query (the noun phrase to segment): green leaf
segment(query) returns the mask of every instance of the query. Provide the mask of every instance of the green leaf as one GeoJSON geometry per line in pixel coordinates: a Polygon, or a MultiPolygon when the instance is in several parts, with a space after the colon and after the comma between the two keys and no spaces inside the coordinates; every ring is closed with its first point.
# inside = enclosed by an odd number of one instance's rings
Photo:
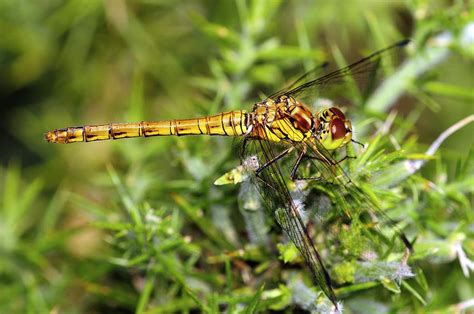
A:
{"type": "Polygon", "coordinates": [[[265,284],[262,284],[255,295],[252,298],[250,302],[245,310],[245,313],[249,314],[252,313],[256,313],[257,309],[258,306],[261,300],[261,297],[264,290],[265,284]]]}

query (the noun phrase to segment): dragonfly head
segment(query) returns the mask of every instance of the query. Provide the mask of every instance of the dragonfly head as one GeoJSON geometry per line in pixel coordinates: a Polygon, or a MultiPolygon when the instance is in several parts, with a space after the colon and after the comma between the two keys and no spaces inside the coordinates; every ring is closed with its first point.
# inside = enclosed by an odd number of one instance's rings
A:
{"type": "Polygon", "coordinates": [[[315,117],[316,133],[318,139],[324,148],[330,151],[337,149],[344,146],[352,140],[352,127],[351,122],[347,119],[340,109],[334,107],[320,110],[315,117]]]}

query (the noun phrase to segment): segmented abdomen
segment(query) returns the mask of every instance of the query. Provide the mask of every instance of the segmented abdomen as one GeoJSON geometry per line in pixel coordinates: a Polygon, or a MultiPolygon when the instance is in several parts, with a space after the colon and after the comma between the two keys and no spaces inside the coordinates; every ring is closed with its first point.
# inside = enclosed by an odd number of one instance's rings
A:
{"type": "Polygon", "coordinates": [[[77,127],[71,127],[49,131],[45,135],[45,139],[50,142],[57,143],[62,143],[87,142],[103,140],[128,138],[137,137],[160,136],[206,135],[237,136],[241,136],[247,132],[248,114],[244,111],[233,111],[231,112],[226,112],[216,115],[190,119],[166,120],[153,122],[125,123],[114,123],[98,125],[89,125],[77,127]]]}

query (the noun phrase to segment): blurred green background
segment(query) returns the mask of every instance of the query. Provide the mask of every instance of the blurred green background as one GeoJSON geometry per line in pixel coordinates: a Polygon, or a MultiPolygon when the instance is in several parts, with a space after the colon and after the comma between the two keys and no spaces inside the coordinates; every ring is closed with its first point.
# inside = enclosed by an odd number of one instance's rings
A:
{"type": "MultiPolygon", "coordinates": [[[[238,187],[215,187],[213,181],[240,163],[231,138],[155,138],[56,146],[43,141],[43,133],[52,129],[75,125],[194,117],[236,109],[250,109],[252,104],[285,85],[293,76],[328,60],[353,60],[404,38],[413,39],[405,58],[421,71],[400,85],[401,101],[368,111],[358,107],[351,113],[374,126],[394,111],[414,143],[409,153],[420,154],[448,127],[474,113],[474,13],[470,1],[211,1],[123,0],[19,1],[0,0],[0,160],[0,313],[67,313],[204,311],[275,310],[287,312],[302,308],[279,278],[280,285],[261,286],[269,275],[268,270],[282,265],[277,253],[263,252],[250,244],[237,210],[238,187]]],[[[437,244],[417,260],[428,282],[416,292],[386,293],[378,301],[379,288],[359,288],[343,296],[347,312],[409,312],[452,312],[460,303],[474,298],[474,287],[460,267],[459,248],[471,258],[474,251],[472,201],[473,184],[472,157],[474,127],[472,123],[449,138],[418,175],[426,180],[412,192],[417,195],[411,218],[419,236],[437,244]]]]}

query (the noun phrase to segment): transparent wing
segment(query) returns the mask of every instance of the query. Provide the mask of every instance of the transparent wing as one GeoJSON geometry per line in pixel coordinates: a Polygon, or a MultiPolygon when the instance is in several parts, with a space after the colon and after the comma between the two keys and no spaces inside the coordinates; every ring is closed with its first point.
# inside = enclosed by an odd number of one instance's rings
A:
{"type": "Polygon", "coordinates": [[[303,74],[286,87],[268,96],[267,98],[273,99],[285,94],[300,84],[309,81],[311,77],[316,77],[328,70],[329,64],[329,62],[325,62],[320,65],[317,66],[313,69],[303,74]]]}
{"type": "MultiPolygon", "coordinates": [[[[321,255],[317,248],[322,243],[326,244],[326,233],[332,233],[332,242],[326,248],[329,253],[323,255],[337,261],[337,256],[332,255],[336,246],[343,246],[348,249],[346,255],[351,255],[352,260],[363,259],[364,252],[383,247],[388,248],[393,245],[393,237],[382,232],[376,223],[370,222],[380,216],[380,223],[395,225],[383,212],[349,177],[335,160],[333,154],[327,151],[314,137],[313,142],[279,144],[267,141],[246,139],[242,156],[244,158],[255,156],[260,166],[266,165],[253,180],[257,186],[266,208],[300,252],[311,271],[315,280],[325,294],[337,308],[337,299],[333,290],[331,280],[321,255]],[[317,228],[316,233],[318,240],[314,242],[308,229],[307,216],[314,209],[320,222],[315,224],[317,228]],[[312,197],[329,196],[331,204],[330,209],[325,211],[320,201],[313,202],[312,197]],[[342,238],[346,229],[352,230],[356,229],[361,234],[353,233],[346,239],[342,238]],[[291,181],[291,175],[295,173],[304,180],[291,181]],[[295,164],[300,156],[304,157],[299,166],[295,164]],[[302,186],[298,188],[298,182],[305,182],[302,186]],[[287,155],[281,153],[289,149],[287,155]],[[378,245],[380,241],[385,245],[378,245]],[[368,223],[363,219],[368,218],[368,223]]],[[[405,40],[375,53],[348,66],[315,79],[311,79],[322,67],[317,68],[301,76],[289,87],[271,95],[274,100],[283,95],[300,98],[312,94],[316,91],[321,96],[333,97],[340,90],[348,89],[346,83],[349,78],[358,82],[371,80],[371,74],[377,69],[381,56],[392,49],[405,46],[409,40],[405,40]]],[[[395,228],[397,234],[403,241],[406,247],[412,248],[402,232],[395,228]]],[[[289,131],[294,127],[288,126],[289,131]]]]}
{"type": "Polygon", "coordinates": [[[320,68],[327,67],[327,64],[310,71],[303,75],[289,87],[273,94],[269,97],[274,99],[282,95],[286,95],[301,99],[307,96],[317,94],[318,97],[328,97],[333,99],[339,96],[340,91],[346,90],[350,87],[351,81],[356,83],[362,89],[369,89],[371,83],[378,79],[375,78],[382,56],[391,51],[402,48],[408,44],[410,40],[406,39],[378,51],[347,66],[331,72],[323,76],[313,79],[314,74],[318,73],[320,68]],[[296,83],[302,83],[295,87],[296,83]]]}
{"type": "Polygon", "coordinates": [[[315,280],[325,294],[337,308],[337,299],[332,287],[330,277],[325,267],[321,256],[314,244],[307,230],[300,212],[300,204],[301,200],[294,198],[287,185],[289,180],[290,173],[286,167],[282,167],[278,161],[272,162],[284,148],[267,141],[259,140],[250,140],[245,146],[244,158],[250,156],[256,156],[260,165],[267,164],[267,167],[261,171],[259,175],[253,178],[254,181],[258,188],[268,212],[285,232],[304,258],[313,275],[315,280]]]}
{"type": "MultiPolygon", "coordinates": [[[[312,273],[316,282],[336,307],[337,299],[333,290],[332,282],[322,256],[316,247],[323,245],[329,253],[324,255],[331,261],[326,265],[334,267],[334,262],[359,263],[357,267],[373,267],[371,280],[377,280],[384,276],[391,279],[402,279],[412,275],[409,266],[402,268],[404,261],[393,262],[392,267],[385,260],[388,254],[394,252],[404,253],[403,248],[411,249],[411,245],[404,234],[370,197],[350,179],[341,166],[335,161],[333,156],[318,143],[314,145],[306,143],[293,143],[289,146],[281,145],[266,141],[256,140],[246,145],[245,156],[256,156],[260,166],[266,166],[254,179],[268,211],[298,249],[312,273]],[[292,181],[290,173],[293,169],[299,153],[304,151],[306,157],[297,169],[299,180],[292,181]],[[314,202],[314,198],[326,196],[332,205],[322,206],[321,199],[314,202]],[[315,232],[309,232],[308,225],[316,226],[315,232]],[[281,153],[290,148],[290,153],[280,158],[281,153]],[[363,261],[370,261],[372,266],[367,266],[363,261]],[[404,273],[396,273],[399,268],[404,270],[404,273]],[[382,272],[383,266],[388,270],[382,272]],[[319,239],[316,243],[312,240],[319,239]]],[[[367,280],[367,276],[359,275],[367,280]]]]}
{"type": "Polygon", "coordinates": [[[398,237],[401,241],[404,247],[411,251],[413,250],[411,245],[404,233],[397,227],[397,223],[390,218],[371,197],[364,193],[363,189],[356,185],[346,173],[342,167],[342,163],[337,162],[333,157],[334,153],[328,152],[314,136],[313,140],[314,146],[310,143],[303,143],[297,144],[299,151],[306,150],[306,163],[302,163],[299,168],[306,169],[307,173],[300,175],[320,178],[313,185],[317,184],[325,193],[329,193],[335,204],[337,205],[333,214],[343,218],[346,222],[355,223],[359,223],[363,228],[362,232],[368,237],[369,241],[360,240],[361,248],[364,241],[366,245],[365,250],[376,250],[380,248],[390,249],[394,241],[393,236],[398,237]],[[391,234],[386,234],[381,226],[387,226],[391,234]],[[380,241],[385,242],[383,246],[377,245],[380,241]],[[369,220],[371,222],[364,221],[360,221],[363,219],[369,220]]]}

